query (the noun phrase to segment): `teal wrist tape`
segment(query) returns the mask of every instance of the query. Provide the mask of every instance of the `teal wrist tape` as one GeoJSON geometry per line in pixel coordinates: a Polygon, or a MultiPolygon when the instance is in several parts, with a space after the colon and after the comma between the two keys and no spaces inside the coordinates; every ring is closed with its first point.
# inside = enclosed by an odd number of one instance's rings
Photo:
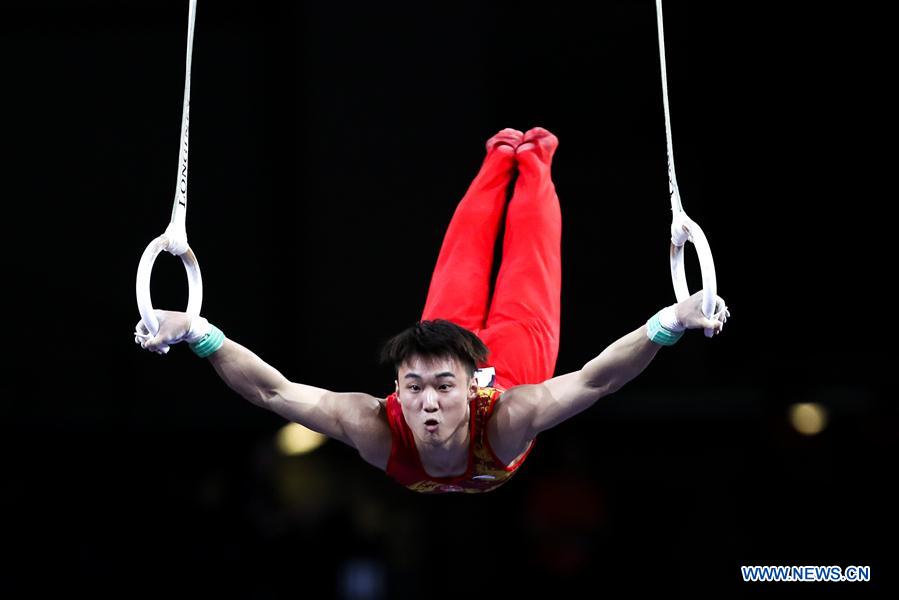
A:
{"type": "Polygon", "coordinates": [[[647,321],[647,335],[651,341],[666,346],[670,346],[676,343],[683,335],[683,331],[677,332],[673,332],[662,326],[659,320],[659,313],[657,313],[647,321]]]}
{"type": "Polygon", "coordinates": [[[202,358],[206,358],[221,348],[224,342],[225,337],[222,331],[215,326],[211,325],[211,330],[198,341],[188,345],[196,355],[202,358]]]}

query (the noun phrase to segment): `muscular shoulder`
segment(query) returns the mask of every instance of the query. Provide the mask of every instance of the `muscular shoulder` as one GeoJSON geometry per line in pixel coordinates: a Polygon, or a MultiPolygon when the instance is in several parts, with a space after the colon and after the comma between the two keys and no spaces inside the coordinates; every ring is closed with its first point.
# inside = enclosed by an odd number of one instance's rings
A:
{"type": "Polygon", "coordinates": [[[510,388],[503,393],[496,403],[493,414],[488,423],[487,432],[491,446],[496,454],[505,464],[509,464],[526,451],[530,444],[536,436],[532,429],[533,417],[533,408],[545,392],[545,388],[540,385],[521,385],[510,388]]]}
{"type": "Polygon", "coordinates": [[[551,401],[547,387],[541,384],[525,384],[512,387],[502,393],[496,404],[496,411],[502,410],[506,415],[510,425],[524,425],[524,420],[532,415],[534,408],[542,402],[551,401]]]}
{"type": "Polygon", "coordinates": [[[344,441],[356,449],[365,461],[381,469],[386,470],[391,448],[392,440],[387,415],[386,399],[379,398],[365,393],[339,393],[336,400],[340,403],[339,418],[345,439],[344,441]]]}

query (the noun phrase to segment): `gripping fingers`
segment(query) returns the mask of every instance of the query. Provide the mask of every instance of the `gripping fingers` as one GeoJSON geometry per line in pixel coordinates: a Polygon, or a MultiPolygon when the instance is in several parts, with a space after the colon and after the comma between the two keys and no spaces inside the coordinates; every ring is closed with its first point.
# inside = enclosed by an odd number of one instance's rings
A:
{"type": "Polygon", "coordinates": [[[147,333],[143,333],[135,329],[134,336],[135,343],[139,344],[144,348],[146,343],[153,337],[147,333]]]}
{"type": "Polygon", "coordinates": [[[716,305],[715,307],[717,311],[712,316],[712,321],[717,321],[720,325],[716,327],[715,334],[719,334],[723,329],[724,325],[727,321],[728,317],[730,317],[730,312],[724,301],[720,296],[716,296],[716,305]]]}
{"type": "Polygon", "coordinates": [[[148,347],[147,341],[140,344],[143,348],[160,355],[166,354],[169,352],[170,346],[166,344],[161,344],[157,346],[153,347],[148,347]]]}
{"type": "Polygon", "coordinates": [[[148,347],[149,341],[154,337],[146,332],[146,328],[142,326],[142,321],[136,328],[134,334],[134,341],[144,349],[162,355],[167,354],[170,348],[169,344],[161,344],[155,347],[148,347]]]}

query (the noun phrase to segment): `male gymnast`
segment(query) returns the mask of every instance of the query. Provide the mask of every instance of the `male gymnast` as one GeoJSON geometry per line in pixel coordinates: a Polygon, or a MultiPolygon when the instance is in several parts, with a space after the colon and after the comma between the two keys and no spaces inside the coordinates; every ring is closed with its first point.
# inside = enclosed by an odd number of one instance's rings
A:
{"type": "Polygon", "coordinates": [[[674,344],[686,329],[711,328],[718,335],[730,314],[722,298],[716,297],[715,315],[707,319],[701,312],[702,292],[663,309],[632,332],[615,341],[579,370],[553,377],[559,348],[561,280],[561,211],[550,170],[559,138],[540,126],[525,132],[504,128],[487,141],[484,163],[454,212],[439,253],[421,320],[384,343],[380,359],[394,368],[396,390],[385,399],[358,392],[336,392],[291,381],[202,317],[192,319],[186,313],[156,310],[161,329],[152,337],[141,320],[136,326],[135,341],[147,350],[162,353],[171,345],[185,340],[197,355],[207,358],[227,385],[250,402],[355,448],[363,459],[413,491],[425,493],[476,493],[494,490],[513,476],[533,448],[537,435],[586,410],[599,399],[613,393],[644,370],[662,346],[674,344]],[[489,287],[495,244],[504,210],[506,214],[501,264],[491,299],[489,287]],[[517,172],[512,195],[507,203],[507,190],[517,172]]]}

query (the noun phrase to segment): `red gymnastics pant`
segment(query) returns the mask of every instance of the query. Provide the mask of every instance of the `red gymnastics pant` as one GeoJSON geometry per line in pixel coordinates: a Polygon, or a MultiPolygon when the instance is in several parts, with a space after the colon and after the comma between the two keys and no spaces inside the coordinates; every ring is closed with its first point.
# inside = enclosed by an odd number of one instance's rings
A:
{"type": "Polygon", "coordinates": [[[553,377],[559,348],[561,293],[561,210],[551,175],[551,157],[541,161],[533,151],[518,155],[498,151],[494,148],[486,156],[480,170],[457,207],[445,236],[431,280],[422,320],[446,319],[475,333],[491,351],[486,362],[477,364],[478,368],[491,366],[495,368],[497,386],[506,389],[516,385],[539,383],[553,377]],[[488,312],[489,287],[496,240],[506,203],[507,189],[517,168],[518,176],[507,209],[501,262],[488,312]]]}

